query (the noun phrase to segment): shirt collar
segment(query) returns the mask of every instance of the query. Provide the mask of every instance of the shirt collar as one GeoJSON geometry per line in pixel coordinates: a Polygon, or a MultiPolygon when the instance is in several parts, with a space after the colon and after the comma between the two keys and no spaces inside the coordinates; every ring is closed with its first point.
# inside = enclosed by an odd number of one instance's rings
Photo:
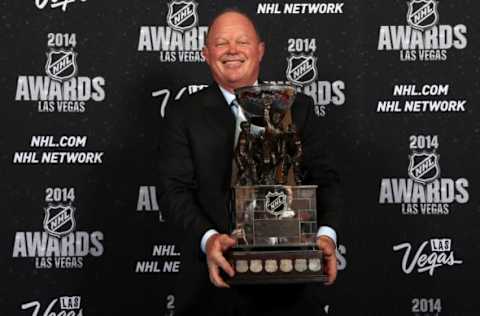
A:
{"type": "MultiPolygon", "coordinates": [[[[236,99],[236,96],[232,93],[226,89],[224,88],[220,85],[218,85],[228,105],[230,105],[233,100],[236,99]]],[[[258,80],[253,84],[254,85],[258,85],[258,80]]]]}

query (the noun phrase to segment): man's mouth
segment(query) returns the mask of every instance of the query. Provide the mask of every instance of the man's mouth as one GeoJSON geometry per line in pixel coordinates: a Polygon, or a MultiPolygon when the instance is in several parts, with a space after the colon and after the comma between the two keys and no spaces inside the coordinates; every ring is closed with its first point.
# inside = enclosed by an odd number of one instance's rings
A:
{"type": "Polygon", "coordinates": [[[246,61],[243,59],[227,59],[229,60],[224,60],[223,59],[222,64],[228,67],[237,67],[243,64],[246,61]]]}

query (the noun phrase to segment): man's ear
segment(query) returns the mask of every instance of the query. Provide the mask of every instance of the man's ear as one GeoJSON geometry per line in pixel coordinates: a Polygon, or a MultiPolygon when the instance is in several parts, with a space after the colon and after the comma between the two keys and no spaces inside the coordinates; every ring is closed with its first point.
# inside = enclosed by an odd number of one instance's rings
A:
{"type": "Polygon", "coordinates": [[[209,52],[207,47],[205,45],[202,49],[202,54],[206,61],[206,63],[210,65],[209,60],[209,52]]]}
{"type": "Polygon", "coordinates": [[[259,56],[259,61],[261,61],[264,55],[265,50],[265,46],[264,42],[259,42],[258,46],[259,54],[260,58],[259,56]]]}

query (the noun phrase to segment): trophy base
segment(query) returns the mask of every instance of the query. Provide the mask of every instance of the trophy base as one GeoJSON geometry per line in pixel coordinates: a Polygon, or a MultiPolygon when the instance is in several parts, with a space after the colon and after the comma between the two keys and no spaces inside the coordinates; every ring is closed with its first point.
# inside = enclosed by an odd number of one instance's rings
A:
{"type": "Polygon", "coordinates": [[[328,279],[324,272],[322,261],[322,252],[314,249],[288,250],[263,250],[259,249],[249,250],[234,249],[227,254],[227,259],[233,267],[236,275],[232,278],[227,277],[226,282],[231,285],[250,284],[282,284],[305,283],[324,283],[328,279]]]}

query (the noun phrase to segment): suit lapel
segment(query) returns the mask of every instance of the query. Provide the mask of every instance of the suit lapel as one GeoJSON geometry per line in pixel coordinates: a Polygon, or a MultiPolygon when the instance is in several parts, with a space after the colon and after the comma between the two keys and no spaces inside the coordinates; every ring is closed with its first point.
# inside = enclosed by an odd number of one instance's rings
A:
{"type": "Polygon", "coordinates": [[[225,142],[226,150],[229,149],[229,153],[233,151],[235,131],[235,117],[226,102],[225,98],[216,84],[212,84],[208,89],[212,89],[204,102],[205,106],[204,117],[209,126],[211,126],[212,130],[217,137],[221,137],[225,142]]]}

